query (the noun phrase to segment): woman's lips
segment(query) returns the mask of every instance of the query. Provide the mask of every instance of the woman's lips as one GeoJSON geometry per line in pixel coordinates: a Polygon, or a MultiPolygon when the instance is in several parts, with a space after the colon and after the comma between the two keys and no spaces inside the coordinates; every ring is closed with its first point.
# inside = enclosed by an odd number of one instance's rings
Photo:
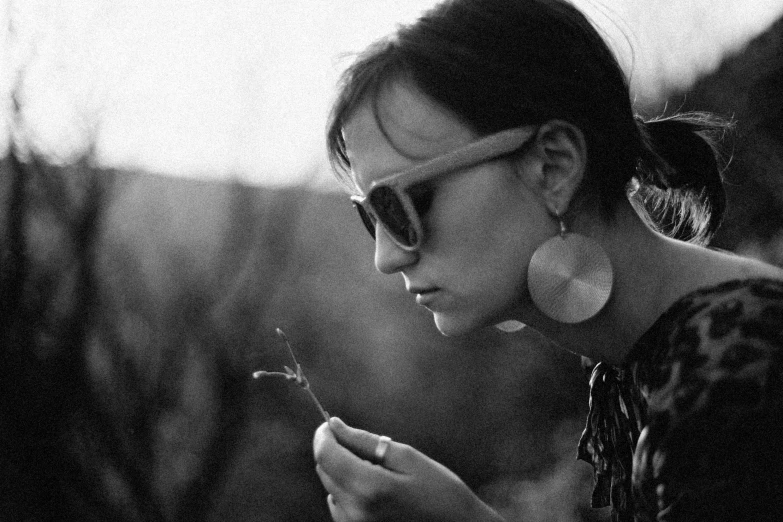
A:
{"type": "Polygon", "coordinates": [[[409,291],[416,294],[416,303],[419,305],[426,306],[431,303],[436,297],[438,290],[437,288],[413,288],[409,291]]]}

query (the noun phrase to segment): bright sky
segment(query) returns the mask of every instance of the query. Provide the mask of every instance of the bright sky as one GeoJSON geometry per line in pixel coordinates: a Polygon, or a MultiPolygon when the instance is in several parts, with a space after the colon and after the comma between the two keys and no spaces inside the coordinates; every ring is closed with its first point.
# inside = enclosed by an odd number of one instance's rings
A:
{"type": "MultiPolygon", "coordinates": [[[[233,178],[256,184],[297,183],[314,180],[331,186],[323,148],[323,129],[336,78],[347,62],[341,55],[360,50],[374,39],[393,30],[399,22],[410,21],[434,0],[7,0],[0,0],[0,30],[4,31],[2,91],[7,93],[24,67],[23,102],[29,137],[39,148],[64,161],[83,151],[86,143],[93,141],[100,163],[170,174],[224,179],[233,178]]],[[[640,100],[655,99],[666,86],[687,86],[698,75],[716,68],[724,52],[736,50],[783,14],[783,0],[573,0],[591,14],[624,54],[629,50],[624,33],[634,48],[633,85],[640,100]]]]}

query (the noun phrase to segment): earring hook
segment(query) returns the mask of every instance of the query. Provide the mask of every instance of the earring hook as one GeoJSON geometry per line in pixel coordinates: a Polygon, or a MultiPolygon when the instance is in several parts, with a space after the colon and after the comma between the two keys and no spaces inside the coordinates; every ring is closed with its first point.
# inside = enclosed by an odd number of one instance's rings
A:
{"type": "Polygon", "coordinates": [[[555,215],[559,223],[560,231],[560,238],[564,238],[567,232],[567,230],[564,219],[560,212],[556,209],[555,214],[555,215]]]}

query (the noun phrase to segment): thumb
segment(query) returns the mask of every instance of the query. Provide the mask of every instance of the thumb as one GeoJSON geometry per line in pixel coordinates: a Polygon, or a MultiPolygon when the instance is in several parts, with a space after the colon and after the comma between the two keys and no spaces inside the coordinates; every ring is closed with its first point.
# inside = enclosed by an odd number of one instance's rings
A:
{"type": "Polygon", "coordinates": [[[319,461],[321,457],[327,449],[327,445],[333,444],[335,440],[334,435],[328,424],[324,421],[316,430],[313,440],[313,451],[316,461],[319,461]]]}
{"type": "Polygon", "coordinates": [[[348,426],[340,419],[336,417],[332,417],[329,422],[329,427],[338,442],[345,447],[361,458],[373,462],[377,462],[378,460],[375,453],[381,437],[375,434],[348,426]]]}

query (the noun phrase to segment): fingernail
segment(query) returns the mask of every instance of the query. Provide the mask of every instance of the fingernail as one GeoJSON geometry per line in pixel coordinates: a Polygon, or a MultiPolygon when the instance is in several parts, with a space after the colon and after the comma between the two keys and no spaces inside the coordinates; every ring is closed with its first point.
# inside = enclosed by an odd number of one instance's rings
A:
{"type": "Polygon", "coordinates": [[[337,417],[331,417],[329,421],[329,424],[330,428],[341,428],[346,426],[344,422],[340,419],[337,417]]]}

